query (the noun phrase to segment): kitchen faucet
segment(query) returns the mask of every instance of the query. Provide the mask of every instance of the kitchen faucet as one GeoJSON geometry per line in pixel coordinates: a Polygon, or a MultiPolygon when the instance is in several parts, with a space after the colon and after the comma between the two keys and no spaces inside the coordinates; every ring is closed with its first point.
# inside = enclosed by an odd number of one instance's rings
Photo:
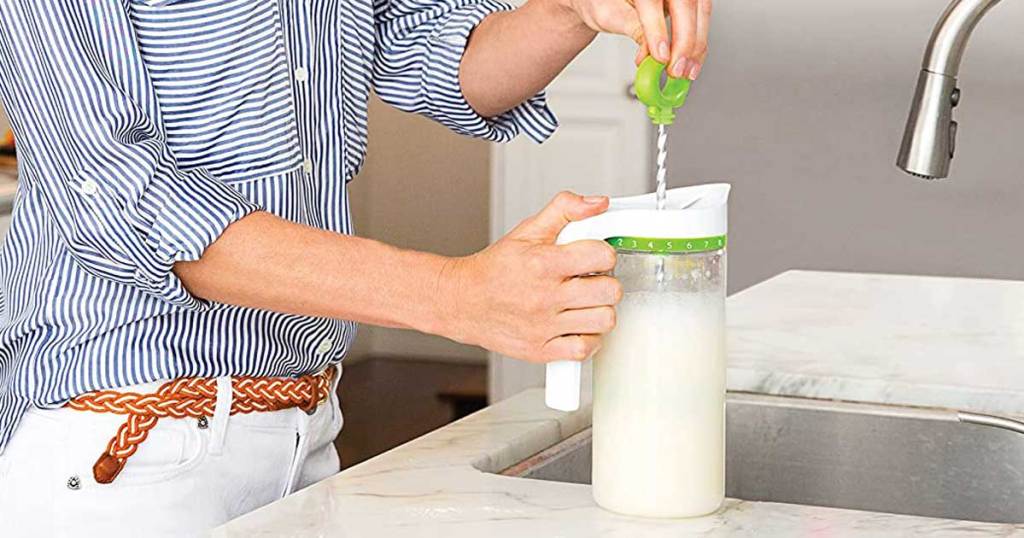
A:
{"type": "Polygon", "coordinates": [[[952,109],[958,105],[961,91],[957,87],[957,77],[962,57],[972,31],[981,19],[1000,0],[953,0],[940,19],[934,29],[926,50],[896,166],[911,174],[928,179],[944,178],[948,176],[950,163],[954,153],[958,124],[952,120],[952,109]]]}

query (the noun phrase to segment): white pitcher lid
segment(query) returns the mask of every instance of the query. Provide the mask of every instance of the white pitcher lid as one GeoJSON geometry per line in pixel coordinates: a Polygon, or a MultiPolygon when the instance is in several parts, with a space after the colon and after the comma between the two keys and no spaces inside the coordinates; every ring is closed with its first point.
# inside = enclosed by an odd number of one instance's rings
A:
{"type": "Polygon", "coordinates": [[[655,252],[697,252],[723,248],[727,231],[727,203],[731,185],[723,183],[714,183],[667,190],[665,208],[661,210],[656,209],[656,194],[652,193],[642,195],[611,199],[609,210],[600,215],[580,221],[569,223],[559,235],[557,242],[563,244],[586,239],[609,240],[613,246],[634,250],[645,250],[655,252]]]}

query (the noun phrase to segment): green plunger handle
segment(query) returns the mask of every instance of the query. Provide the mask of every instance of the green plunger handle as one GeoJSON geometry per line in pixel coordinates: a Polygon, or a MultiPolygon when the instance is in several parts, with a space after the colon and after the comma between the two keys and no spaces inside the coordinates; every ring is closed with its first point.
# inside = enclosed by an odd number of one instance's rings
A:
{"type": "Polygon", "coordinates": [[[635,87],[638,98],[647,108],[648,114],[653,123],[661,125],[667,125],[673,123],[675,116],[675,109],[681,107],[685,102],[692,82],[688,79],[668,77],[664,87],[661,86],[661,78],[666,66],[649,56],[638,67],[635,80],[635,87]]]}

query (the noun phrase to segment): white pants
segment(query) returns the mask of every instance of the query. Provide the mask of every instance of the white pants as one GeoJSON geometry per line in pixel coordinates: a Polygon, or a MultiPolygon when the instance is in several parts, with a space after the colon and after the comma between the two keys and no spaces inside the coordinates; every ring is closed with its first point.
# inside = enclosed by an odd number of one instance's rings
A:
{"type": "MultiPolygon", "coordinates": [[[[98,484],[93,480],[92,467],[126,416],[76,411],[65,408],[52,410],[32,409],[27,413],[0,459],[0,534],[6,538],[34,537],[201,536],[216,526],[339,472],[339,459],[333,443],[343,423],[335,392],[310,415],[299,409],[227,416],[230,405],[230,383],[226,378],[221,380],[216,412],[204,429],[196,419],[161,419],[112,484],[98,484]]],[[[160,383],[125,389],[135,392],[154,392],[160,383]]]]}

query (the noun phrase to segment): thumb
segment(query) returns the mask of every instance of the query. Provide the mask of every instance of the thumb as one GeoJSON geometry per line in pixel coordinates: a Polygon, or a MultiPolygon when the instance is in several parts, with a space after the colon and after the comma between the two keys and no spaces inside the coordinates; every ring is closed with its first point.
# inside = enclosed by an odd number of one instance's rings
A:
{"type": "Polygon", "coordinates": [[[565,191],[560,193],[543,209],[537,214],[524,221],[510,234],[518,238],[544,242],[553,242],[564,227],[570,222],[577,221],[600,214],[606,211],[609,205],[609,199],[605,196],[583,196],[565,191]]]}

